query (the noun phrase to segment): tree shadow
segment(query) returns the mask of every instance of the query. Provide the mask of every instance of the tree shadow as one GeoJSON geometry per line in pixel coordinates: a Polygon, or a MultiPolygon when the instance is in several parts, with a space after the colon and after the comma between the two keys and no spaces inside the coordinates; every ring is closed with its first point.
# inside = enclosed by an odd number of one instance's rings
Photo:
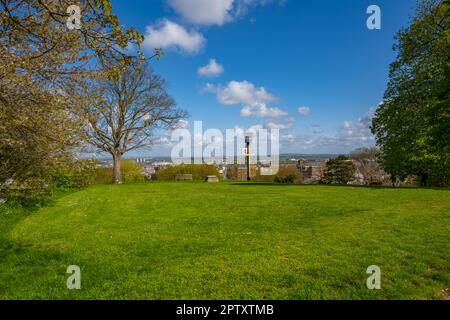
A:
{"type": "Polygon", "coordinates": [[[356,188],[360,189],[381,190],[387,189],[394,190],[429,190],[446,191],[450,191],[450,187],[426,187],[404,186],[393,187],[391,186],[379,186],[375,185],[371,186],[363,185],[341,185],[333,184],[335,185],[321,184],[287,184],[268,182],[267,183],[263,182],[234,182],[229,185],[236,186],[244,186],[248,187],[255,186],[266,186],[289,187],[294,187],[313,188],[319,186],[323,187],[356,188]]]}
{"type": "Polygon", "coordinates": [[[308,185],[294,184],[282,184],[276,183],[252,182],[236,182],[234,183],[230,183],[230,185],[235,186],[277,186],[281,187],[298,186],[306,186],[308,185]]]}

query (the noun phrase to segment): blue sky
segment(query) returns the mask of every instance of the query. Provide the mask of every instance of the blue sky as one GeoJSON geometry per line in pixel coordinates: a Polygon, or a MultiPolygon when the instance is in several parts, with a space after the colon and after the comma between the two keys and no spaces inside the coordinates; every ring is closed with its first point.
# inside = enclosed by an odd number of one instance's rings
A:
{"type": "MultiPolygon", "coordinates": [[[[168,81],[170,94],[175,98],[179,106],[190,113],[189,121],[202,120],[204,128],[216,128],[220,129],[261,127],[281,129],[281,153],[346,153],[357,147],[374,145],[369,129],[371,114],[382,99],[388,79],[388,66],[396,58],[392,48],[396,32],[408,23],[413,11],[415,0],[342,0],[338,1],[268,0],[187,0],[113,1],[113,10],[118,14],[122,24],[135,27],[147,36],[142,49],[149,55],[153,47],[163,47],[165,54],[160,61],[152,61],[153,69],[168,81]],[[366,12],[369,5],[378,5],[381,9],[381,30],[369,30],[365,24],[369,16],[366,12]]],[[[161,145],[145,155],[170,155],[170,145],[161,145]]]]}

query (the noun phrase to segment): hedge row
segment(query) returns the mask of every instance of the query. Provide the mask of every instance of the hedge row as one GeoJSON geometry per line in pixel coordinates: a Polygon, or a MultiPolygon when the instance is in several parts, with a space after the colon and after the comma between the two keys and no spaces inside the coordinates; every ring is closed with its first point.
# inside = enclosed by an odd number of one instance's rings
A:
{"type": "Polygon", "coordinates": [[[186,165],[182,165],[170,167],[159,171],[156,174],[157,180],[166,181],[174,181],[178,175],[192,174],[194,180],[206,180],[208,176],[212,176],[212,175],[216,176],[220,179],[220,174],[216,167],[212,165],[200,165],[188,164],[186,165]]]}

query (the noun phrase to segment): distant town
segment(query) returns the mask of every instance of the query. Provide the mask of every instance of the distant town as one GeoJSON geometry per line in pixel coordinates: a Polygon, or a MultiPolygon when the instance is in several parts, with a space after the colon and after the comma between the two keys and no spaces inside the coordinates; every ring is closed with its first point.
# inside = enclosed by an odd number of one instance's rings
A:
{"type": "MultiPolygon", "coordinates": [[[[330,159],[336,158],[339,155],[331,154],[282,154],[280,157],[280,168],[295,168],[301,175],[305,184],[317,184],[322,181],[327,162],[330,159]]],[[[170,157],[159,156],[155,157],[128,157],[124,160],[130,160],[135,162],[141,166],[144,174],[150,180],[156,180],[157,172],[172,166],[177,166],[172,161],[170,157]]],[[[227,163],[225,158],[222,162],[213,164],[221,175],[221,179],[226,180],[246,181],[247,177],[247,170],[245,164],[237,165],[234,163],[227,163]],[[233,174],[231,174],[231,166],[237,166],[237,170],[233,170],[233,174]]],[[[258,171],[256,169],[270,165],[270,163],[260,161],[250,166],[251,177],[254,177],[258,171]]],[[[100,166],[111,168],[113,167],[113,159],[105,157],[98,159],[101,161],[100,166]]],[[[361,173],[357,170],[352,184],[366,184],[361,173]]],[[[357,168],[359,162],[351,159],[357,168]]],[[[191,161],[187,160],[186,163],[194,162],[192,158],[191,161]]]]}

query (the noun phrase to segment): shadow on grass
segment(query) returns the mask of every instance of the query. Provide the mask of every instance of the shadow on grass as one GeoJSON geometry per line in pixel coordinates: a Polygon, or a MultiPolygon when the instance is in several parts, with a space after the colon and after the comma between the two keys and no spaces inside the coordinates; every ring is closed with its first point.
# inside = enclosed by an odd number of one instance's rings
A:
{"type": "Polygon", "coordinates": [[[234,183],[230,183],[230,185],[235,186],[248,186],[246,187],[255,186],[273,186],[284,187],[301,186],[305,187],[308,185],[296,184],[283,184],[273,183],[255,182],[238,182],[234,183]]]}
{"type": "Polygon", "coordinates": [[[307,187],[311,188],[319,186],[326,187],[354,188],[366,189],[381,190],[387,189],[398,190],[429,190],[446,191],[450,191],[450,187],[424,187],[402,186],[398,187],[386,186],[378,186],[356,185],[341,185],[333,184],[335,185],[321,184],[287,184],[267,182],[236,182],[234,183],[230,183],[230,185],[235,186],[245,186],[249,187],[254,186],[267,186],[288,187],[292,187],[294,186],[307,188],[307,187]]]}
{"type": "Polygon", "coordinates": [[[66,269],[68,266],[78,262],[75,258],[68,254],[54,249],[44,249],[30,243],[12,240],[11,238],[2,238],[0,241],[0,299],[52,299],[70,296],[71,292],[66,288],[66,269]]]}

